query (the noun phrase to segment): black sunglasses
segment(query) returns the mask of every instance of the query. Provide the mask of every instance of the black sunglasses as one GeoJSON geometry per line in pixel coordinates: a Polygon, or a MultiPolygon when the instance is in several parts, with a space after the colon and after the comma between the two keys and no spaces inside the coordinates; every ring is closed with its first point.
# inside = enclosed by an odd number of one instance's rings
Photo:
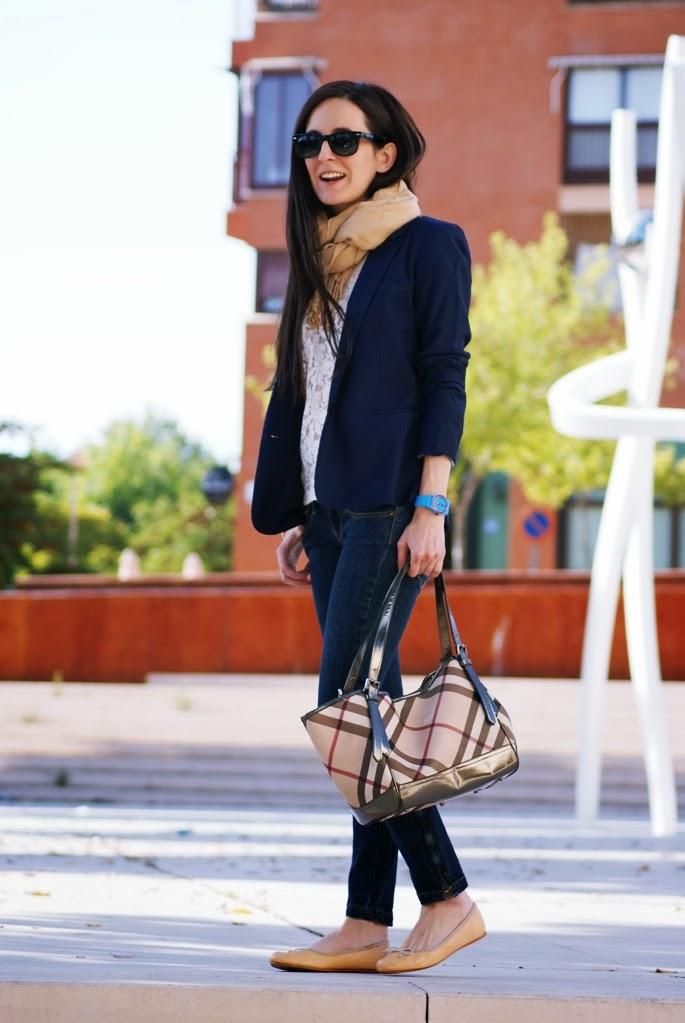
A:
{"type": "Polygon", "coordinates": [[[360,139],[364,138],[382,144],[386,143],[383,138],[373,133],[343,129],[335,131],[328,135],[323,135],[317,131],[311,131],[298,134],[292,136],[294,154],[303,159],[313,158],[319,154],[323,142],[327,140],[333,153],[339,156],[350,156],[357,152],[360,139]]]}

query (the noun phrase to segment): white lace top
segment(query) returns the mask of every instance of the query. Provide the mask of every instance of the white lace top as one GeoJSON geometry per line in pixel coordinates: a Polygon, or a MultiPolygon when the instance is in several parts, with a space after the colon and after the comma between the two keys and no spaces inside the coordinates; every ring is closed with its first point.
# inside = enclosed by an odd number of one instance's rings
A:
{"type": "MultiPolygon", "coordinates": [[[[314,487],[314,475],[320,438],[327,411],[331,380],[335,362],[335,358],[321,328],[310,328],[305,321],[303,328],[303,355],[306,384],[306,397],[301,429],[300,448],[305,505],[316,499],[314,487]]],[[[356,266],[339,301],[340,306],[345,310],[352,290],[367,257],[364,257],[356,266]]],[[[341,319],[334,310],[336,330],[335,338],[337,346],[340,339],[341,319]]]]}

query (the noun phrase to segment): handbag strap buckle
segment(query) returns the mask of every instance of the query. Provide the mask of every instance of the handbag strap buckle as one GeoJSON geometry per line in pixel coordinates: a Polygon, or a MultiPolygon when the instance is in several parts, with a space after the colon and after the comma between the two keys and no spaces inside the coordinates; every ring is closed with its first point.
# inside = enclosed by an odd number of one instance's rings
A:
{"type": "Polygon", "coordinates": [[[366,695],[370,699],[378,700],[379,682],[373,680],[367,677],[362,690],[363,694],[366,695]]]}
{"type": "Polygon", "coordinates": [[[390,753],[392,748],[390,744],[380,712],[379,701],[379,683],[367,677],[362,691],[366,696],[371,726],[372,738],[372,755],[377,764],[390,753]]]}

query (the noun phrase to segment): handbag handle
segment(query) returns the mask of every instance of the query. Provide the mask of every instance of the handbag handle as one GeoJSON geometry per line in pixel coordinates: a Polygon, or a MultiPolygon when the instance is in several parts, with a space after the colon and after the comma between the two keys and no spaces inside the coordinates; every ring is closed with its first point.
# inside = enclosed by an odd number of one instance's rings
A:
{"type": "MultiPolygon", "coordinates": [[[[347,693],[355,689],[362,662],[372,636],[376,633],[385,610],[392,601],[391,612],[399,588],[408,568],[406,561],[391,583],[368,630],[366,635],[361,642],[348,673],[346,683],[341,692],[347,693]]],[[[449,636],[449,628],[442,602],[439,598],[438,581],[436,577],[435,583],[436,609],[442,654],[441,659],[449,658],[452,654],[449,636]]],[[[372,657],[369,673],[371,677],[377,679],[380,674],[380,666],[374,676],[372,666],[374,662],[372,657]]],[[[455,631],[457,626],[452,618],[450,625],[454,624],[455,631]]],[[[442,572],[439,577],[442,582],[442,572]]]]}
{"type": "MultiPolygon", "coordinates": [[[[489,722],[494,725],[499,711],[487,689],[475,671],[466,647],[461,638],[449,605],[443,575],[441,571],[434,579],[434,588],[438,629],[442,651],[439,666],[424,679],[421,688],[427,688],[442,663],[455,657],[467,676],[477,694],[489,722]]],[[[355,688],[363,659],[370,640],[373,635],[373,644],[368,677],[363,688],[374,687],[377,694],[386,641],[401,584],[409,566],[408,559],[397,573],[387,591],[371,626],[362,641],[354,658],[341,694],[348,693],[355,688]]]]}

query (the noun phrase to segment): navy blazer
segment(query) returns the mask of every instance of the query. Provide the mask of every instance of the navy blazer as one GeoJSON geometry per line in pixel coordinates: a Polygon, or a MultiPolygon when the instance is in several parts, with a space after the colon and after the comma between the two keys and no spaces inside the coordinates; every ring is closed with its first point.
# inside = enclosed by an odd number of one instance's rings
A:
{"type": "MultiPolygon", "coordinates": [[[[471,257],[465,234],[458,225],[421,215],[399,228],[368,254],[349,297],[338,349],[343,355],[350,326],[353,331],[352,355],[343,372],[333,375],[315,470],[315,497],[324,506],[337,509],[363,510],[380,505],[412,504],[419,491],[424,455],[447,455],[455,461],[462,434],[465,409],[465,371],[470,354],[464,350],[471,337],[468,316],[471,293],[471,257]]],[[[305,522],[299,438],[305,401],[278,397],[274,389],[266,410],[253,487],[250,519],[259,533],[274,534],[305,522]]]]}

